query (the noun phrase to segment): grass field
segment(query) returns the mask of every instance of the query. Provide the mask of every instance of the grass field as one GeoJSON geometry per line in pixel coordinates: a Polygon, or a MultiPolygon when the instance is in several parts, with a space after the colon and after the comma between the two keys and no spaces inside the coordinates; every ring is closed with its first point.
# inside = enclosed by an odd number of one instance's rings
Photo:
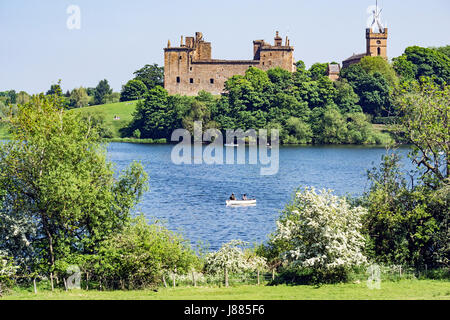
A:
{"type": "Polygon", "coordinates": [[[99,114],[103,114],[105,118],[106,124],[110,127],[113,134],[113,138],[120,138],[119,129],[125,127],[132,119],[132,114],[135,110],[137,101],[129,101],[127,102],[123,102],[108,104],[92,106],[82,108],[74,109],[70,112],[83,113],[90,112],[99,114]],[[121,120],[114,120],[114,116],[118,116],[121,120]]]}
{"type": "Polygon", "coordinates": [[[89,300],[106,300],[110,299],[125,300],[129,299],[134,300],[307,300],[311,299],[318,300],[406,300],[450,300],[450,282],[437,280],[401,280],[396,282],[382,282],[380,289],[368,289],[364,282],[343,284],[325,285],[318,287],[304,285],[300,286],[288,286],[284,285],[274,286],[266,286],[246,285],[226,288],[212,287],[192,287],[160,288],[157,293],[151,290],[129,291],[95,291],[75,290],[67,292],[63,291],[40,291],[36,294],[31,290],[18,289],[0,299],[1,300],[22,300],[26,299],[47,300],[70,300],[74,299],[89,300]]]}

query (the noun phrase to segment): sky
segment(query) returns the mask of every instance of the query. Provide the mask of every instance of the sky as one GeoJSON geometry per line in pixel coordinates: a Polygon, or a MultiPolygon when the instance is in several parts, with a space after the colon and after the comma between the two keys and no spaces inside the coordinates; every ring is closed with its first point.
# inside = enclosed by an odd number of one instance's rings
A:
{"type": "MultiPolygon", "coordinates": [[[[100,80],[107,79],[114,91],[120,91],[122,85],[133,78],[133,72],[147,64],[163,64],[163,49],[170,38],[172,46],[178,46],[181,36],[193,36],[197,30],[202,32],[205,40],[212,43],[212,56],[216,59],[252,59],[253,48],[252,41],[260,38],[272,43],[277,29],[283,38],[288,35],[294,50],[295,61],[302,60],[309,66],[317,62],[340,62],[353,54],[365,52],[365,30],[369,16],[366,8],[375,4],[375,0],[200,0],[125,0],[0,0],[0,91],[13,89],[30,93],[37,93],[46,91],[61,78],[63,92],[78,87],[95,87],[100,80]],[[69,29],[66,21],[72,22],[73,12],[67,12],[70,5],[76,5],[80,10],[80,29],[69,29]]],[[[389,58],[401,55],[406,47],[416,45],[427,47],[450,45],[450,0],[379,0],[382,21],[389,28],[388,53],[389,58]]]]}

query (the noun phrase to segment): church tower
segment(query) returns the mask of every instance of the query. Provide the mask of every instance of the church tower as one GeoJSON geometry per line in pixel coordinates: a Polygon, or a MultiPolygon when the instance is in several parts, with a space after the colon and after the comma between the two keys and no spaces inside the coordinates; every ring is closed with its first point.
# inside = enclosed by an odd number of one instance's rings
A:
{"type": "Polygon", "coordinates": [[[366,56],[380,56],[387,60],[387,49],[388,29],[384,27],[380,20],[380,16],[381,10],[378,10],[378,5],[377,3],[375,9],[373,12],[373,21],[371,27],[366,29],[366,56]]]}
{"type": "Polygon", "coordinates": [[[382,32],[375,32],[370,28],[366,28],[366,56],[380,56],[387,60],[387,49],[388,29],[384,27],[382,32]]]}

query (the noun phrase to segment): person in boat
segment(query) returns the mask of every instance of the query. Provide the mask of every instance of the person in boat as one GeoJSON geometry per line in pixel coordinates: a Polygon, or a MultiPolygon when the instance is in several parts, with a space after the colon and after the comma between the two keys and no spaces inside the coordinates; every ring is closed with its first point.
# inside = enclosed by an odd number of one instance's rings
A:
{"type": "Polygon", "coordinates": [[[230,197],[230,200],[236,200],[236,198],[233,192],[230,197]]]}
{"type": "Polygon", "coordinates": [[[242,200],[248,200],[247,197],[247,196],[245,193],[242,198],[242,200]]]}

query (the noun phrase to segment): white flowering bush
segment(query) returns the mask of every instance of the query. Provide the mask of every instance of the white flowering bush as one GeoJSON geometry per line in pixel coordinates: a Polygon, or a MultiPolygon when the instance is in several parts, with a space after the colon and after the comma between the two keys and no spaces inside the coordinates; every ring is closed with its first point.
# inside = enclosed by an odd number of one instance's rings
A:
{"type": "Polygon", "coordinates": [[[9,287],[13,282],[13,278],[16,274],[17,268],[13,263],[11,259],[4,255],[0,251],[0,296],[1,296],[5,289],[9,287]]]}
{"type": "Polygon", "coordinates": [[[277,228],[272,237],[272,243],[281,248],[282,258],[288,265],[318,270],[324,273],[331,273],[337,270],[343,270],[366,263],[366,258],[363,254],[365,241],[360,231],[362,227],[361,218],[366,213],[366,209],[359,207],[351,208],[347,201],[332,194],[331,190],[323,190],[316,194],[315,188],[306,188],[297,192],[291,204],[286,207],[284,213],[277,222],[277,228]]]}
{"type": "Polygon", "coordinates": [[[205,258],[205,267],[206,271],[212,274],[220,273],[224,272],[225,268],[228,272],[242,272],[247,270],[251,267],[248,262],[243,248],[244,242],[237,240],[233,240],[223,245],[218,251],[208,253],[205,258]]]}

